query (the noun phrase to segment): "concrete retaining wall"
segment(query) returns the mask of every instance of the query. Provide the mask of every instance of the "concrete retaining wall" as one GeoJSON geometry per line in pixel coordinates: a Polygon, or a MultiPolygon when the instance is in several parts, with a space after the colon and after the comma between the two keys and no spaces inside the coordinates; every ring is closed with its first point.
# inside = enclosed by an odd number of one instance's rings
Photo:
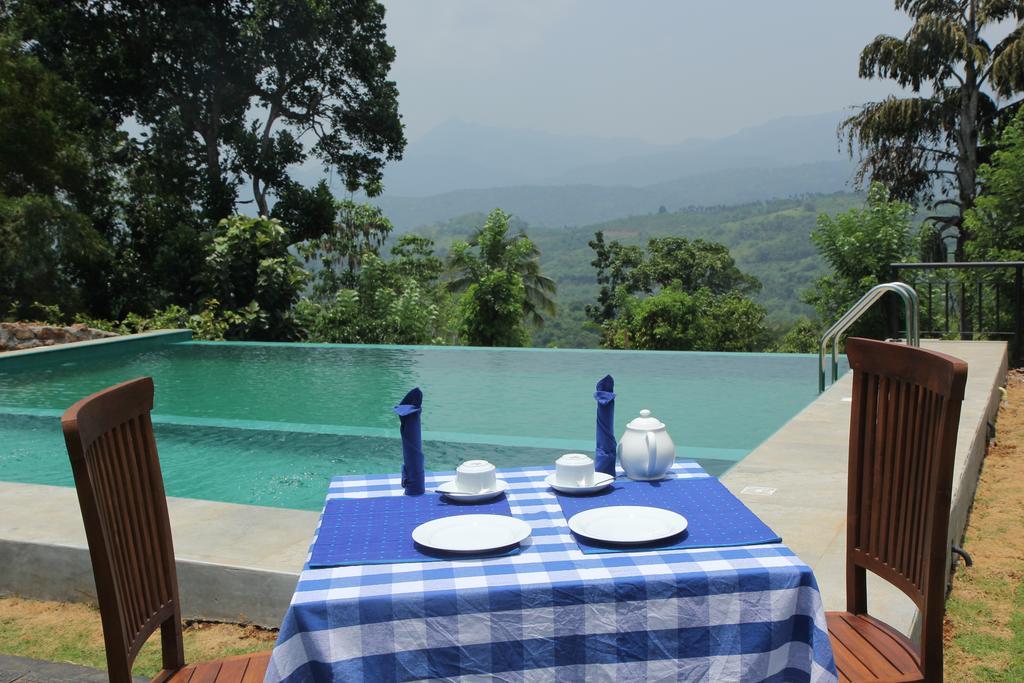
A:
{"type": "MultiPolygon", "coordinates": [[[[314,512],[224,503],[203,500],[168,497],[168,507],[174,544],[183,618],[254,624],[274,628],[279,627],[292,596],[320,515],[314,512]]],[[[95,583],[76,492],[73,488],[8,482],[0,482],[0,593],[36,599],[96,603],[95,583]]]]}
{"type": "Polygon", "coordinates": [[[963,457],[958,459],[954,473],[953,491],[949,526],[950,542],[960,545],[963,540],[971,507],[974,500],[983,461],[987,452],[989,433],[989,423],[996,426],[996,419],[1002,399],[1001,387],[1005,387],[1008,368],[1008,355],[1004,352],[998,365],[992,369],[981,366],[969,367],[969,371],[989,373],[982,380],[991,384],[986,403],[980,393],[973,405],[965,401],[963,408],[967,415],[962,416],[958,437],[958,456],[963,450],[963,457]]]}
{"type": "MultiPolygon", "coordinates": [[[[298,575],[294,573],[230,566],[179,558],[176,563],[183,618],[236,623],[249,623],[270,628],[279,628],[295,588],[298,575]]],[[[86,547],[0,540],[0,593],[33,599],[98,604],[89,553],[86,547]]]]}

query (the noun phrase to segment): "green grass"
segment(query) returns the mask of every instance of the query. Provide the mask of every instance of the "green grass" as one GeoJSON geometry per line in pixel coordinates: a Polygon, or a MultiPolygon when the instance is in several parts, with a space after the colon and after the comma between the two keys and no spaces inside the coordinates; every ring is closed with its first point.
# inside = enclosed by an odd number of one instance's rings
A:
{"type": "MultiPolygon", "coordinates": [[[[10,597],[0,597],[0,653],[49,661],[69,663],[100,669],[106,669],[106,658],[98,610],[85,605],[27,600],[10,597]]],[[[186,627],[183,634],[186,662],[204,661],[272,649],[276,634],[270,631],[229,624],[196,623],[186,627]]],[[[158,631],[143,647],[135,663],[133,674],[151,677],[161,669],[161,656],[158,631]]]]}
{"type": "Polygon", "coordinates": [[[947,603],[945,649],[946,679],[952,681],[987,681],[1003,683],[1024,681],[1024,516],[1021,512],[1024,508],[1024,390],[1019,373],[1010,376],[1007,401],[1000,412],[997,443],[991,448],[984,464],[964,546],[974,556],[975,564],[970,568],[960,568],[954,576],[953,591],[947,603]]]}
{"type": "MultiPolygon", "coordinates": [[[[985,605],[973,604],[961,599],[951,598],[947,606],[950,616],[961,624],[953,638],[954,647],[976,661],[970,668],[967,680],[1006,683],[1024,681],[1024,583],[1019,582],[1015,590],[1011,591],[1010,602],[1003,604],[1013,613],[1008,623],[1009,637],[1004,637],[990,631],[986,628],[992,624],[994,615],[985,605]]],[[[1007,588],[1005,580],[994,584],[979,581],[977,585],[980,590],[990,591],[993,596],[1005,594],[1007,588]]]]}

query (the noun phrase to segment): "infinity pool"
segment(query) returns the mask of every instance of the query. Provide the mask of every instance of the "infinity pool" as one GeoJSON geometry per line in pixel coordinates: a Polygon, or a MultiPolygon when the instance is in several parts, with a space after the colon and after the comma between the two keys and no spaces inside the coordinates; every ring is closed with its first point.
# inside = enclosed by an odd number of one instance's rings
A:
{"type": "Polygon", "coordinates": [[[616,379],[616,435],[644,407],[666,422],[680,457],[694,458],[720,475],[816,397],[816,358],[804,355],[489,349],[196,342],[180,342],[139,347],[120,343],[73,354],[55,350],[27,368],[0,359],[0,480],[63,485],[73,484],[57,418],[76,399],[126,379],[151,374],[157,387],[154,420],[168,495],[314,510],[320,509],[329,477],[342,474],[396,472],[402,463],[397,419],[390,409],[416,385],[424,392],[423,426],[427,469],[452,469],[462,460],[481,456],[503,466],[546,464],[566,450],[594,451],[594,384],[607,372],[616,379]]]}

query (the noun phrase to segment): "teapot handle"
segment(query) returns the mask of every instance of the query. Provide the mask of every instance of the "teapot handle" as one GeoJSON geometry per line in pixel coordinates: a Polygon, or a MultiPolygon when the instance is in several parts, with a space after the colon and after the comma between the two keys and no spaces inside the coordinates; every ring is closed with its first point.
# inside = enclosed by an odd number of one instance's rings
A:
{"type": "Polygon", "coordinates": [[[645,434],[645,440],[647,447],[649,457],[648,474],[651,475],[657,471],[657,439],[655,435],[652,431],[647,431],[645,434]]]}

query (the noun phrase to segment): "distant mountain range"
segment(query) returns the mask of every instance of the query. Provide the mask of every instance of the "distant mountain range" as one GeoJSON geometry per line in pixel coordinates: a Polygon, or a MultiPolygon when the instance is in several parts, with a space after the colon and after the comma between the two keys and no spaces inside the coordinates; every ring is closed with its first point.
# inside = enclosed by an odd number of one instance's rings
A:
{"type": "Polygon", "coordinates": [[[411,230],[469,213],[486,212],[496,207],[504,208],[532,225],[555,227],[588,224],[627,216],[658,212],[663,207],[671,211],[693,206],[728,205],[815,193],[827,194],[846,189],[853,167],[843,160],[779,168],[734,169],[702,173],[646,187],[583,185],[548,186],[523,186],[457,191],[425,197],[400,197],[387,195],[373,200],[391,220],[399,231],[411,230]]]}
{"type": "Polygon", "coordinates": [[[386,168],[384,195],[371,201],[380,206],[401,232],[467,214],[502,207],[534,225],[555,227],[586,224],[665,209],[673,211],[690,206],[711,206],[848,190],[855,165],[839,147],[835,130],[845,114],[833,113],[778,119],[717,140],[695,139],[673,145],[656,145],[626,138],[607,139],[495,128],[453,120],[441,125],[408,146],[403,160],[386,168]]]}
{"type": "Polygon", "coordinates": [[[593,165],[612,164],[620,159],[659,152],[663,147],[632,139],[558,135],[539,131],[490,127],[456,120],[451,120],[432,129],[422,137],[408,145],[402,160],[391,164],[385,169],[385,187],[389,195],[420,197],[466,189],[481,189],[519,185],[573,184],[586,181],[573,180],[570,174],[574,168],[593,165]]]}

